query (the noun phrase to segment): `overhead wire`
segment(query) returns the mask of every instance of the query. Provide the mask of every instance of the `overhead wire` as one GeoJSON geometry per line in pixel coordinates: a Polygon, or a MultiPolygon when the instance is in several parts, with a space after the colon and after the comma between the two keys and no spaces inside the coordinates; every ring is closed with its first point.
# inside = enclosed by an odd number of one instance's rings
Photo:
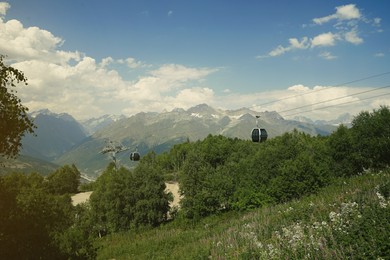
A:
{"type": "MultiPolygon", "coordinates": [[[[323,107],[313,109],[309,110],[301,111],[286,115],[284,116],[286,117],[299,114],[310,112],[323,109],[335,107],[340,106],[347,104],[358,102],[360,102],[364,100],[380,97],[390,95],[390,93],[385,93],[387,94],[382,94],[375,96],[364,98],[357,100],[350,101],[342,103],[335,105],[331,105],[323,107]]],[[[386,87],[390,87],[390,84],[389,86],[386,87]]]]}
{"type": "Polygon", "coordinates": [[[271,104],[286,100],[302,96],[310,94],[315,93],[322,91],[327,90],[338,87],[347,85],[358,82],[374,78],[383,76],[389,74],[390,74],[390,71],[387,71],[387,72],[376,74],[362,78],[346,82],[335,85],[330,87],[322,88],[310,92],[294,95],[279,99],[263,103],[258,106],[262,106],[271,104]]]}
{"type": "Polygon", "coordinates": [[[390,87],[390,85],[386,85],[388,86],[385,86],[360,92],[352,94],[339,97],[331,99],[325,100],[311,104],[306,105],[294,108],[281,111],[277,112],[279,113],[283,113],[296,110],[303,108],[325,103],[333,101],[355,96],[371,92],[379,90],[390,87]]]}

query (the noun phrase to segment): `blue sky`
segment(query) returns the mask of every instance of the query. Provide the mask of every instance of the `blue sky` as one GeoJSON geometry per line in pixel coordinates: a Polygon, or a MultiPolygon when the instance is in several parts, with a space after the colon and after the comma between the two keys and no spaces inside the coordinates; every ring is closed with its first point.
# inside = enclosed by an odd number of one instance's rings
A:
{"type": "Polygon", "coordinates": [[[200,103],[206,103],[217,108],[230,109],[249,107],[259,111],[268,110],[283,111],[306,105],[313,106],[291,112],[317,119],[332,118],[347,111],[355,114],[361,110],[378,108],[380,104],[390,105],[390,88],[369,92],[374,98],[368,100],[368,94],[353,95],[364,91],[390,85],[390,74],[348,84],[344,83],[390,71],[390,23],[386,15],[390,9],[390,2],[385,0],[369,1],[331,1],[327,0],[279,1],[182,1],[124,1],[76,0],[60,1],[38,0],[28,1],[15,0],[0,3],[0,53],[8,55],[8,63],[24,71],[29,80],[29,87],[18,90],[24,103],[32,110],[47,108],[55,112],[67,112],[80,119],[105,114],[134,114],[141,111],[168,111],[176,107],[187,108],[200,103]],[[335,106],[324,110],[317,103],[343,96],[347,98],[324,104],[335,106]],[[348,105],[341,104],[354,101],[348,105]]]}

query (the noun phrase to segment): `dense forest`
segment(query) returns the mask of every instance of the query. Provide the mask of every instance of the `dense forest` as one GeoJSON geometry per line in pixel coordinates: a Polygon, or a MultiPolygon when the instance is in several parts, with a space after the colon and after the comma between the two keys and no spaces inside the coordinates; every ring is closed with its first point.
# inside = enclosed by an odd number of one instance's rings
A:
{"type": "MultiPolygon", "coordinates": [[[[207,218],[245,212],[286,203],[322,192],[325,187],[353,177],[385,171],[387,175],[390,162],[390,109],[383,106],[371,112],[365,111],[356,116],[350,129],[342,125],[329,136],[312,136],[295,131],[270,139],[263,143],[255,143],[245,140],[210,135],[203,140],[176,145],[169,151],[158,155],[152,152],[144,156],[135,169],[118,168],[110,164],[96,182],[80,187],[80,174],[75,166],[64,166],[45,178],[38,174],[9,173],[0,177],[0,258],[5,259],[91,259],[97,256],[101,239],[122,231],[134,237],[146,230],[154,230],[168,223],[198,223],[207,218]],[[168,207],[173,195],[165,192],[166,181],[175,181],[179,182],[182,198],[179,209],[168,207]],[[89,203],[72,207],[70,196],[80,189],[93,189],[89,203]]],[[[383,223],[390,214],[390,183],[377,186],[377,192],[387,206],[378,208],[376,214],[383,223]]],[[[365,244],[372,257],[389,257],[390,243],[384,238],[375,248],[365,244]]],[[[380,239],[390,235],[388,223],[376,229],[382,231],[380,239]]],[[[364,258],[364,251],[358,257],[364,258]]],[[[350,238],[343,236],[345,242],[350,238]]],[[[374,232],[370,238],[377,236],[374,232]]]]}

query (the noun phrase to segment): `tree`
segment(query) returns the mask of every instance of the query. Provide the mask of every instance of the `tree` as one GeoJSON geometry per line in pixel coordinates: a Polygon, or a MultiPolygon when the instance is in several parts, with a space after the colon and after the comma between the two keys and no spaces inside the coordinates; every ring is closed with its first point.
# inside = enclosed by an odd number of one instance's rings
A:
{"type": "Polygon", "coordinates": [[[5,65],[3,61],[4,56],[0,54],[0,130],[0,155],[9,158],[15,157],[18,153],[21,146],[21,140],[26,132],[33,133],[33,129],[35,126],[27,114],[28,108],[22,105],[20,99],[16,96],[15,83],[24,82],[27,86],[27,80],[22,72],[10,66],[5,65]]]}
{"type": "Polygon", "coordinates": [[[167,213],[169,210],[169,203],[173,198],[165,192],[165,185],[160,170],[157,165],[153,166],[154,162],[152,160],[145,163],[141,162],[132,172],[122,167],[115,172],[113,162],[109,165],[104,173],[97,179],[95,189],[90,198],[91,212],[95,224],[93,232],[100,236],[109,233],[134,229],[143,226],[156,226],[167,219],[167,213]]]}
{"type": "Polygon", "coordinates": [[[44,187],[44,178],[40,175],[36,173],[27,175],[20,173],[14,173],[0,176],[0,259],[68,259],[67,255],[62,252],[59,244],[63,231],[72,226],[74,215],[73,207],[71,203],[71,199],[69,195],[63,195],[59,196],[48,193],[44,187]]]}
{"type": "Polygon", "coordinates": [[[379,109],[372,112],[364,111],[354,118],[352,125],[352,137],[354,142],[354,146],[356,150],[360,155],[362,159],[362,166],[365,168],[375,168],[379,169],[387,167],[390,163],[390,109],[386,106],[381,106],[379,109]]]}
{"type": "Polygon", "coordinates": [[[362,164],[363,159],[357,150],[352,134],[352,130],[341,124],[337,129],[328,139],[328,145],[330,149],[330,153],[332,158],[334,162],[332,165],[334,171],[336,175],[341,176],[352,176],[362,171],[363,167],[362,164]]]}
{"type": "Polygon", "coordinates": [[[75,165],[69,166],[70,165],[65,165],[54,172],[47,177],[47,182],[46,184],[48,189],[52,194],[56,194],[61,195],[71,193],[77,193],[80,182],[80,173],[75,165]]]}

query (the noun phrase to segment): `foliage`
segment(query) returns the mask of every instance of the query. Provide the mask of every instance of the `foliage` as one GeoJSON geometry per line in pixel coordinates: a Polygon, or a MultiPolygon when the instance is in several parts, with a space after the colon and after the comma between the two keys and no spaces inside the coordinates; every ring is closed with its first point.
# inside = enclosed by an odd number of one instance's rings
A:
{"type": "Polygon", "coordinates": [[[165,191],[165,184],[159,173],[158,169],[153,166],[153,162],[146,162],[141,164],[133,171],[122,168],[116,171],[113,164],[109,165],[105,172],[100,176],[96,182],[94,192],[91,196],[90,201],[92,213],[92,217],[95,224],[95,232],[99,235],[120,231],[135,229],[144,226],[155,226],[166,220],[169,207],[169,201],[173,199],[165,191]]]}
{"type": "Polygon", "coordinates": [[[62,233],[59,242],[60,251],[67,255],[69,259],[96,259],[96,254],[97,248],[95,244],[96,237],[94,232],[93,232],[95,224],[92,217],[90,206],[87,204],[83,204],[75,206],[75,217],[73,225],[71,226],[62,233]]]}
{"type": "Polygon", "coordinates": [[[354,142],[354,148],[360,153],[362,161],[362,167],[366,169],[371,168],[380,169],[389,165],[390,165],[390,111],[389,107],[381,106],[380,109],[370,112],[364,111],[354,118],[351,129],[354,142]]]}
{"type": "Polygon", "coordinates": [[[27,114],[28,108],[22,105],[20,99],[16,96],[14,88],[15,88],[17,83],[24,82],[27,86],[27,80],[22,72],[10,66],[5,65],[3,61],[4,56],[0,54],[0,133],[0,155],[9,158],[15,157],[18,153],[21,146],[21,140],[25,132],[33,133],[34,124],[27,114]]]}
{"type": "Polygon", "coordinates": [[[0,258],[5,259],[21,259],[39,258],[50,259],[54,258],[58,259],[67,258],[59,248],[59,241],[63,231],[72,225],[73,213],[70,196],[66,195],[59,196],[50,193],[45,189],[44,178],[38,174],[31,174],[27,175],[16,173],[0,176],[0,237],[0,258]]]}
{"type": "Polygon", "coordinates": [[[254,144],[247,141],[242,141],[221,136],[209,136],[204,141],[195,143],[187,152],[187,156],[182,168],[179,180],[181,191],[184,196],[182,203],[183,214],[190,218],[197,218],[232,209],[243,210],[262,206],[271,203],[284,202],[308,194],[316,192],[322,187],[328,184],[333,176],[330,169],[330,157],[324,138],[315,138],[305,134],[294,131],[272,139],[263,144],[254,144]]]}
{"type": "Polygon", "coordinates": [[[319,191],[317,195],[312,195],[278,205],[272,205],[240,213],[230,212],[203,218],[195,223],[179,219],[158,228],[137,233],[119,233],[108,236],[99,242],[101,246],[97,255],[97,259],[149,259],[153,258],[172,259],[281,259],[388,259],[390,246],[390,225],[388,220],[390,212],[390,197],[383,195],[382,191],[389,189],[390,173],[388,169],[383,173],[372,173],[351,178],[339,179],[329,186],[319,191]]]}
{"type": "Polygon", "coordinates": [[[355,148],[354,146],[354,142],[350,128],[349,130],[345,125],[340,125],[336,131],[329,137],[328,142],[329,150],[330,148],[332,158],[334,162],[332,167],[335,173],[339,176],[352,176],[357,173],[362,171],[362,166],[361,162],[362,160],[361,156],[355,148]]]}
{"type": "Polygon", "coordinates": [[[386,168],[390,163],[390,112],[389,108],[382,105],[379,109],[372,112],[364,111],[355,117],[352,123],[352,127],[349,129],[344,126],[340,126],[335,133],[332,134],[329,139],[329,145],[334,162],[334,168],[338,175],[345,176],[351,176],[370,168],[379,169],[386,168]]]}
{"type": "Polygon", "coordinates": [[[49,192],[55,194],[61,195],[62,194],[68,194],[77,193],[80,182],[80,173],[75,165],[70,166],[66,165],[57,170],[53,173],[47,176],[47,181],[46,185],[49,192]]]}

